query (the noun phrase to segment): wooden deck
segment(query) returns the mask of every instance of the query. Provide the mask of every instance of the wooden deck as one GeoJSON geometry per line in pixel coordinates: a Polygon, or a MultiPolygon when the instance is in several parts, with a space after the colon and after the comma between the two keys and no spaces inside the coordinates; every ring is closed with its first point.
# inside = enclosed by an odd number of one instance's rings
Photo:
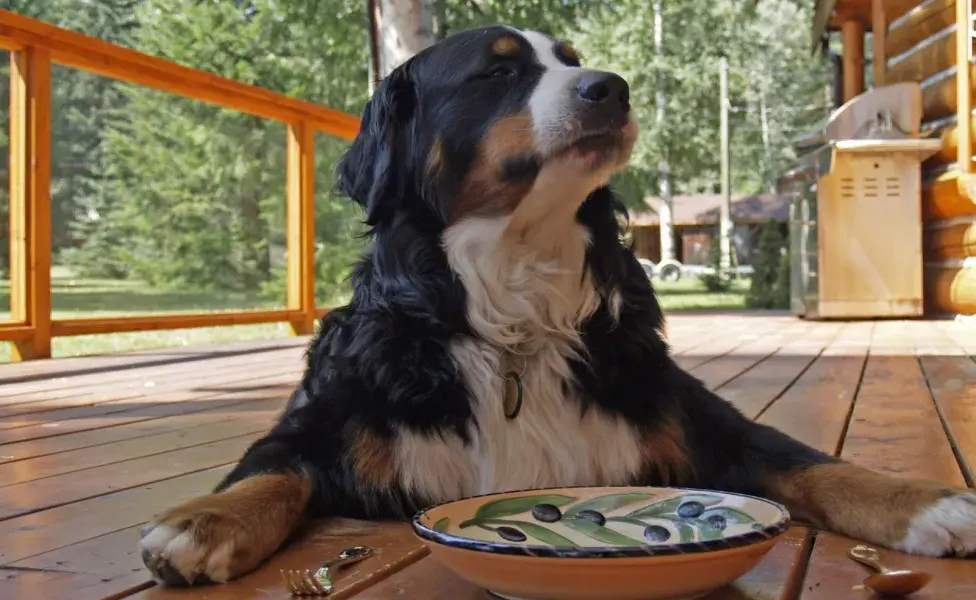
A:
{"type": "MultiPolygon", "coordinates": [[[[486,595],[437,566],[404,524],[322,522],[258,572],[226,586],[167,591],[151,585],[136,551],[139,526],[164,507],[208,490],[250,442],[269,426],[300,374],[304,339],[281,341],[141,352],[132,354],[0,365],[0,598],[87,600],[91,598],[287,598],[277,576],[278,569],[312,567],[342,548],[356,544],[372,545],[379,555],[345,571],[334,598],[488,600],[486,595]]],[[[671,317],[669,334],[679,362],[753,418],[778,427],[812,445],[865,466],[902,475],[928,476],[959,485],[973,485],[976,445],[976,327],[947,321],[810,323],[779,316],[713,315],[671,317]]],[[[870,597],[850,590],[866,573],[843,556],[850,540],[795,527],[756,569],[732,586],[710,596],[708,600],[830,600],[870,597]]],[[[973,599],[976,595],[976,561],[923,559],[887,552],[889,565],[927,569],[936,576],[918,600],[973,599]]]]}

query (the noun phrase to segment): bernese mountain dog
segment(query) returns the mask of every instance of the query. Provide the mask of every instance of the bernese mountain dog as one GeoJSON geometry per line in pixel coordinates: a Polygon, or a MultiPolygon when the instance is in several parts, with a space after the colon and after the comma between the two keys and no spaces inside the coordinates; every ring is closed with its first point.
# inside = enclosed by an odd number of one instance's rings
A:
{"type": "Polygon", "coordinates": [[[759,495],[783,503],[797,519],[868,542],[923,555],[964,555],[976,551],[976,494],[927,481],[881,475],[816,451],[772,428],[751,421],[674,363],[664,338],[662,312],[647,276],[622,238],[623,207],[606,182],[628,163],[638,133],[627,82],[617,74],[584,68],[572,46],[540,33],[497,26],[460,32],[416,55],[385,78],[365,107],[360,132],[336,168],[338,190],[363,207],[371,245],[352,274],[353,296],[347,305],[329,312],[309,349],[305,374],[276,425],[250,448],[214,492],[170,509],[143,529],[141,557],[157,580],[169,584],[225,582],[259,567],[308,517],[407,518],[428,505],[491,492],[564,486],[667,485],[717,489],[759,495]]]}

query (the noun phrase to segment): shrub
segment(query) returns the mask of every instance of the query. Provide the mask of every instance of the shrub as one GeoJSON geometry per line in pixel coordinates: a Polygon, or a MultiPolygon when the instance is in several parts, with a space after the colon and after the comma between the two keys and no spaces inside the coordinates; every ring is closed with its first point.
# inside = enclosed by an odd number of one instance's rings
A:
{"type": "Polygon", "coordinates": [[[717,293],[729,290],[731,286],[731,278],[721,273],[720,233],[717,227],[716,231],[709,249],[705,266],[710,268],[711,272],[704,273],[698,277],[709,292],[717,293]]]}
{"type": "Polygon", "coordinates": [[[764,309],[789,308],[789,256],[786,250],[786,241],[777,222],[769,219],[762,227],[755,257],[753,261],[753,272],[749,294],[746,299],[746,304],[749,308],[764,309]]]}

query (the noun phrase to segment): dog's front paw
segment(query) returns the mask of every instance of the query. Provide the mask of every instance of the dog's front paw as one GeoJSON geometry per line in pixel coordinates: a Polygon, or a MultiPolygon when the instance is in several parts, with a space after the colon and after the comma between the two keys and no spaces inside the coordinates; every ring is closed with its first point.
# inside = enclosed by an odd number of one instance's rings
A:
{"type": "Polygon", "coordinates": [[[172,510],[144,529],[140,545],[142,559],[157,581],[171,585],[189,585],[203,583],[225,582],[253,568],[264,557],[254,557],[253,544],[248,527],[219,506],[218,497],[210,496],[201,498],[172,510]]]}
{"type": "Polygon", "coordinates": [[[976,554],[976,492],[960,491],[951,494],[922,509],[911,521],[906,536],[895,548],[909,553],[936,556],[964,556],[976,554]]]}
{"type": "Polygon", "coordinates": [[[300,521],[310,494],[310,484],[305,476],[294,474],[268,474],[254,476],[238,482],[225,491],[197,498],[169,510],[144,528],[140,546],[142,559],[157,581],[171,585],[187,585],[228,581],[256,568],[279,547],[300,521]]]}

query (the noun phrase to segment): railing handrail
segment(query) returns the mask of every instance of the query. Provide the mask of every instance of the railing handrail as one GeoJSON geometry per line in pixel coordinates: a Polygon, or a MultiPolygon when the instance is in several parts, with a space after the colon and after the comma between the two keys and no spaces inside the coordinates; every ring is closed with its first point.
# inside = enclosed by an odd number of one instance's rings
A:
{"type": "Polygon", "coordinates": [[[294,334],[310,334],[323,310],[316,307],[314,292],[315,131],[353,139],[359,130],[359,117],[175,63],[0,9],[0,49],[11,51],[10,205],[11,321],[0,323],[0,342],[13,342],[15,361],[51,356],[51,337],[106,333],[277,322],[288,322],[294,334]],[[51,67],[54,63],[285,123],[286,191],[287,302],[282,310],[263,310],[52,319],[50,266],[51,262],[51,67]]]}
{"type": "Polygon", "coordinates": [[[0,9],[0,48],[15,51],[28,47],[48,49],[53,62],[119,80],[150,87],[182,96],[263,117],[286,122],[308,121],[316,130],[347,139],[354,139],[359,127],[358,116],[287,96],[283,94],[182,65],[93,37],[68,30],[5,10],[0,9]]]}

